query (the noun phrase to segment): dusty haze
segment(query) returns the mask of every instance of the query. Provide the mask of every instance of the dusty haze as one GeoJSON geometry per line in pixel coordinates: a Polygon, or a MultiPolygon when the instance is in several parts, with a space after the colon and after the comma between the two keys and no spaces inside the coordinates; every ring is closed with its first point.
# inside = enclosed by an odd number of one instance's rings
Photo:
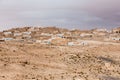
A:
{"type": "Polygon", "coordinates": [[[119,16],[120,18],[120,4],[119,6],[120,1],[118,0],[18,0],[20,1],[12,0],[0,0],[0,30],[1,30],[18,26],[55,26],[69,28],[78,28],[83,29],[100,28],[104,28],[102,27],[108,28],[112,28],[117,27],[120,25],[119,20],[120,22],[119,16]]]}

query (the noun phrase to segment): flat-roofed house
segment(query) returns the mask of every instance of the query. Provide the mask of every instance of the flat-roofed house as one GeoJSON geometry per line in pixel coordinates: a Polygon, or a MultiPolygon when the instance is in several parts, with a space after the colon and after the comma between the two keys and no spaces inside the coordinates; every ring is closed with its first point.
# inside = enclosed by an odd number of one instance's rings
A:
{"type": "Polygon", "coordinates": [[[101,28],[100,29],[96,28],[98,29],[94,29],[94,31],[99,32],[107,32],[107,29],[101,28]]]}
{"type": "Polygon", "coordinates": [[[2,40],[9,41],[13,40],[13,38],[2,38],[2,40]]]}
{"type": "Polygon", "coordinates": [[[12,32],[3,32],[4,37],[12,37],[12,32]]]}
{"type": "Polygon", "coordinates": [[[51,41],[52,46],[53,45],[64,46],[68,44],[68,39],[62,38],[58,38],[60,37],[53,39],[51,41]]]}
{"type": "Polygon", "coordinates": [[[14,37],[18,36],[22,36],[22,33],[14,33],[14,37]]]}
{"type": "Polygon", "coordinates": [[[115,33],[120,34],[120,27],[112,29],[112,33],[115,33]]]}
{"type": "Polygon", "coordinates": [[[0,39],[0,43],[2,42],[6,42],[5,41],[4,39],[0,39]]]}
{"type": "Polygon", "coordinates": [[[32,33],[30,32],[22,32],[23,35],[30,35],[32,33]]]}
{"type": "Polygon", "coordinates": [[[41,33],[42,36],[53,36],[53,34],[47,33],[41,33]]]}
{"type": "Polygon", "coordinates": [[[80,37],[93,37],[95,35],[91,33],[82,33],[81,32],[80,37]]]}
{"type": "Polygon", "coordinates": [[[4,35],[8,35],[13,33],[12,32],[4,32],[4,35]]]}

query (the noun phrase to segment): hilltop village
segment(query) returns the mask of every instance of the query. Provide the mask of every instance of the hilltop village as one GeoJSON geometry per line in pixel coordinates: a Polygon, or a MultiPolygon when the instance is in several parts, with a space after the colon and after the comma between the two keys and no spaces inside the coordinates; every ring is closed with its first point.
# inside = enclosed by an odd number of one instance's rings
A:
{"type": "Polygon", "coordinates": [[[65,29],[53,27],[24,27],[22,28],[15,28],[7,30],[5,30],[2,32],[0,32],[0,42],[12,41],[17,42],[35,43],[37,43],[51,45],[67,46],[71,46],[86,45],[97,43],[104,42],[114,42],[119,43],[120,41],[120,27],[112,29],[113,30],[101,29],[84,30],[77,30],[79,29],[71,30],[65,29]]]}
{"type": "Polygon", "coordinates": [[[76,29],[74,30],[70,30],[61,28],[53,27],[24,27],[22,28],[14,28],[0,32],[0,80],[120,80],[120,27],[112,29],[112,30],[103,29],[81,30],[76,29]]]}

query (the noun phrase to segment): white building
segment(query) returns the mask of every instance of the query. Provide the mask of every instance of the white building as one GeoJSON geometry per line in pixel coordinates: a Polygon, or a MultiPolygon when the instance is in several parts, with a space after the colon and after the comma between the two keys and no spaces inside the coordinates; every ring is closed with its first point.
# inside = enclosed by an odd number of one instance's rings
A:
{"type": "Polygon", "coordinates": [[[68,42],[68,46],[80,46],[80,45],[84,46],[88,45],[88,43],[84,41],[79,41],[81,42],[77,41],[75,42],[68,42]]]}
{"type": "Polygon", "coordinates": [[[12,34],[12,32],[4,32],[4,35],[8,35],[12,34]]]}
{"type": "Polygon", "coordinates": [[[42,39],[41,44],[50,44],[52,42],[49,40],[43,40],[42,39]]]}
{"type": "Polygon", "coordinates": [[[31,27],[27,30],[30,32],[35,31],[34,27],[31,27]]]}
{"type": "Polygon", "coordinates": [[[120,37],[114,37],[110,38],[111,40],[116,41],[120,41],[120,37]]]}
{"type": "Polygon", "coordinates": [[[30,32],[24,32],[21,34],[26,35],[30,35],[32,33],[30,32]]]}
{"type": "Polygon", "coordinates": [[[74,42],[68,42],[68,46],[74,46],[75,45],[74,42]]]}
{"type": "Polygon", "coordinates": [[[94,29],[94,31],[99,32],[107,32],[107,29],[94,29]]]}
{"type": "Polygon", "coordinates": [[[91,37],[95,34],[86,33],[82,33],[81,32],[80,37],[91,37]]]}
{"type": "Polygon", "coordinates": [[[41,43],[43,41],[39,40],[36,40],[36,43],[41,43]]]}
{"type": "Polygon", "coordinates": [[[56,36],[62,38],[64,35],[65,34],[56,34],[56,36]]]}
{"type": "Polygon", "coordinates": [[[42,36],[52,36],[54,34],[45,33],[41,33],[42,36]]]}
{"type": "Polygon", "coordinates": [[[13,40],[13,38],[2,38],[2,40],[8,41],[13,40]]]}
{"type": "Polygon", "coordinates": [[[14,37],[18,36],[22,36],[22,33],[14,33],[14,37]]]}

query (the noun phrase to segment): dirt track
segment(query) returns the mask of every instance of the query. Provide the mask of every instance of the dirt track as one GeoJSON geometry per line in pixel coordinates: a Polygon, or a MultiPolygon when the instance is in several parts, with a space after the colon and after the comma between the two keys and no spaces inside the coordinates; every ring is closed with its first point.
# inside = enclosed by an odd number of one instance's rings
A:
{"type": "Polygon", "coordinates": [[[66,46],[52,46],[36,44],[27,44],[15,43],[9,42],[11,43],[4,43],[0,44],[0,80],[120,80],[120,45],[116,45],[108,44],[102,45],[104,44],[99,45],[79,46],[74,46],[70,47],[66,46]]]}

